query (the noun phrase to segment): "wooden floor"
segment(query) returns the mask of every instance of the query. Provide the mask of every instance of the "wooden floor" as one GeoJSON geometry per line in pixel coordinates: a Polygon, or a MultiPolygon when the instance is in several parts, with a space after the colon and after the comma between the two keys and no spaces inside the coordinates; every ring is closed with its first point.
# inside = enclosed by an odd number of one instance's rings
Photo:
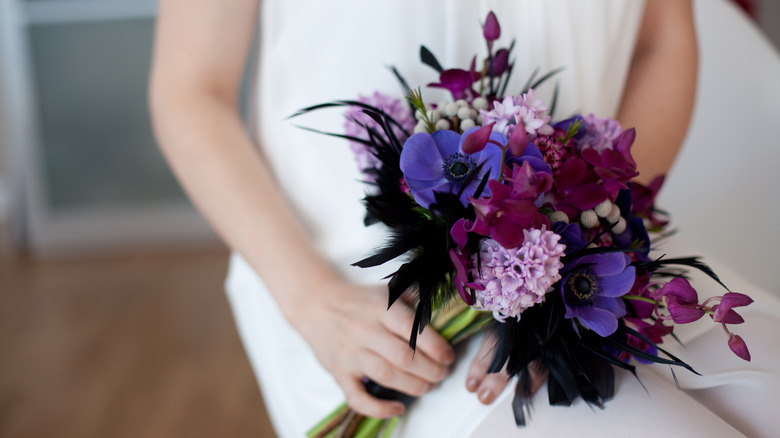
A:
{"type": "Polygon", "coordinates": [[[238,339],[222,287],[227,258],[226,251],[216,251],[187,254],[67,261],[33,262],[29,260],[0,259],[0,437],[273,437],[258,388],[238,339]]]}

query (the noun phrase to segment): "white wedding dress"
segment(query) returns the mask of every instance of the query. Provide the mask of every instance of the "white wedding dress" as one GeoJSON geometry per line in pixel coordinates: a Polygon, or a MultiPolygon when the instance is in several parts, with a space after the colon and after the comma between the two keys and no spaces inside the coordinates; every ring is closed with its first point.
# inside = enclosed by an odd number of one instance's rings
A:
{"type": "MultiPolygon", "coordinates": [[[[438,74],[419,62],[419,46],[424,43],[446,68],[467,66],[473,55],[485,55],[480,25],[490,9],[496,12],[502,28],[502,46],[517,37],[514,53],[518,63],[508,90],[518,90],[537,66],[544,72],[563,66],[567,69],[554,79],[560,83],[558,117],[581,112],[613,117],[619,103],[644,5],[643,1],[605,0],[519,0],[515,1],[411,0],[264,0],[261,15],[261,35],[255,125],[258,141],[282,189],[302,220],[319,250],[351,281],[372,284],[391,272],[391,266],[365,270],[349,267],[383,241],[382,227],[364,227],[361,199],[365,190],[347,142],[300,130],[295,124],[338,132],[343,128],[341,110],[320,111],[291,121],[284,119],[305,106],[377,92],[400,96],[402,91],[387,66],[394,64],[412,86],[435,82],[438,74]]],[[[778,350],[771,336],[780,330],[780,306],[775,298],[758,290],[723,266],[712,263],[733,289],[749,293],[758,301],[743,313],[750,322],[732,329],[746,339],[755,360],[749,365],[733,356],[719,327],[707,320],[678,331],[688,347],[678,353],[702,373],[702,378],[677,370],[683,391],[673,385],[668,367],[639,367],[646,392],[632,376],[618,373],[616,396],[602,412],[580,402],[569,408],[549,407],[544,387],[536,396],[529,426],[519,430],[513,423],[510,386],[492,406],[483,406],[465,388],[465,373],[478,344],[472,341],[462,353],[453,375],[432,392],[417,401],[396,430],[399,437],[574,436],[770,436],[780,429],[778,350]]],[[[280,437],[298,437],[343,400],[343,395],[300,336],[287,324],[262,281],[237,253],[232,258],[226,286],[239,331],[262,390],[270,416],[280,437]]],[[[665,247],[671,255],[697,254],[674,240],[665,247]]],[[[698,280],[702,294],[721,294],[713,282],[698,280]]],[[[440,101],[446,94],[422,89],[427,101],[440,101]]],[[[541,88],[538,95],[549,100],[551,87],[541,88]]]]}

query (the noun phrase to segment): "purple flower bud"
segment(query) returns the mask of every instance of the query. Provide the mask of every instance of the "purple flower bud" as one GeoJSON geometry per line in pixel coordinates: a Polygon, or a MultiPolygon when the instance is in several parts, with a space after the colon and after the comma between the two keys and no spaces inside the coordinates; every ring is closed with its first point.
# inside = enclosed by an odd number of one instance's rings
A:
{"type": "Polygon", "coordinates": [[[736,355],[744,360],[749,361],[751,360],[751,357],[747,347],[744,341],[739,335],[731,334],[728,341],[728,346],[736,355]]]}
{"type": "Polygon", "coordinates": [[[497,40],[500,36],[500,27],[497,19],[494,13],[490,11],[486,19],[485,23],[483,27],[483,34],[485,39],[490,42],[497,40]]]}
{"type": "Polygon", "coordinates": [[[509,53],[507,49],[499,49],[493,58],[493,74],[497,76],[503,74],[507,70],[508,66],[508,59],[509,53]]]}
{"type": "Polygon", "coordinates": [[[528,141],[524,123],[520,120],[517,125],[512,131],[509,138],[508,143],[509,150],[513,156],[517,157],[521,157],[524,153],[528,145],[528,141]]]}
{"type": "Polygon", "coordinates": [[[474,154],[483,150],[489,141],[492,128],[495,123],[491,123],[476,130],[469,135],[463,140],[462,149],[466,154],[474,154]]]}

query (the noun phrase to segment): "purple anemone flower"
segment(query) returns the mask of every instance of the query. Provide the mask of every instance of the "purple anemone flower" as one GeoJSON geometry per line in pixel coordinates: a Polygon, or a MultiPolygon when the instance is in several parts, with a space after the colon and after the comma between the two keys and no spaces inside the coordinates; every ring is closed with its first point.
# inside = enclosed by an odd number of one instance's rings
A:
{"type": "Polygon", "coordinates": [[[630,258],[622,252],[583,256],[567,264],[562,271],[563,277],[559,284],[559,288],[565,304],[566,310],[565,317],[569,319],[576,318],[581,325],[595,332],[603,337],[609,336],[617,330],[618,324],[617,319],[626,315],[626,307],[621,297],[631,291],[635,278],[635,268],[630,265],[630,258]]]}
{"type": "MultiPolygon", "coordinates": [[[[474,195],[484,175],[488,174],[490,179],[498,178],[501,167],[501,148],[489,142],[482,151],[472,154],[465,153],[462,148],[464,140],[479,128],[474,127],[460,135],[453,131],[445,130],[436,131],[432,134],[418,133],[411,136],[404,145],[400,159],[400,168],[416,202],[427,209],[435,200],[434,192],[458,194],[462,204],[467,206],[469,197],[474,195]]],[[[508,141],[500,133],[491,133],[489,139],[503,145],[508,141]]],[[[482,195],[489,195],[491,190],[487,186],[482,195]]]]}

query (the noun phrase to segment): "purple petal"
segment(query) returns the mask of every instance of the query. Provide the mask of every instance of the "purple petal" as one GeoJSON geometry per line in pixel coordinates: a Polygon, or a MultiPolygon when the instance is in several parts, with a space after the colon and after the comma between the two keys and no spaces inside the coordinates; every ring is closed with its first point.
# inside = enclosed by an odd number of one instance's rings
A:
{"type": "Polygon", "coordinates": [[[581,258],[580,263],[592,265],[591,268],[595,274],[601,277],[616,275],[624,271],[631,260],[622,252],[614,252],[612,253],[599,254],[586,256],[581,258]]]}
{"type": "Polygon", "coordinates": [[[467,280],[466,270],[462,259],[454,250],[450,249],[449,254],[454,267],[455,267],[456,275],[453,280],[460,295],[464,302],[468,305],[474,304],[474,300],[471,294],[466,291],[464,287],[464,284],[467,280]]]}
{"type": "Polygon", "coordinates": [[[451,193],[454,189],[454,185],[445,179],[434,181],[420,181],[406,178],[406,180],[409,187],[416,202],[421,206],[427,209],[430,205],[435,202],[435,197],[434,192],[447,193],[451,193]]]}
{"type": "Polygon", "coordinates": [[[600,277],[600,296],[609,297],[620,297],[627,294],[631,289],[634,283],[636,276],[634,266],[629,266],[620,274],[609,276],[600,277]]]}
{"type": "Polygon", "coordinates": [[[696,290],[694,289],[686,279],[679,277],[668,282],[661,288],[654,292],[655,297],[667,296],[676,298],[678,300],[682,303],[698,303],[698,298],[696,290]]]}
{"type": "Polygon", "coordinates": [[[461,248],[465,247],[468,237],[467,233],[467,229],[472,227],[473,225],[468,219],[461,218],[453,225],[451,229],[450,234],[457,245],[461,248]]]}
{"type": "Polygon", "coordinates": [[[440,130],[432,133],[431,136],[442,158],[445,158],[451,155],[459,152],[459,147],[461,140],[461,136],[456,132],[449,130],[440,130]]]}
{"type": "MultiPolygon", "coordinates": [[[[442,167],[444,163],[444,158],[450,154],[442,154],[434,139],[434,137],[426,133],[418,133],[409,137],[405,143],[402,150],[399,164],[402,172],[407,180],[413,179],[421,181],[437,181],[443,178],[442,167]]],[[[457,152],[456,148],[451,154],[457,152]]],[[[438,131],[435,133],[444,132],[448,131],[438,131]]],[[[457,148],[457,140],[455,144],[457,148]]]]}
{"type": "Polygon", "coordinates": [[[744,360],[749,361],[751,360],[751,357],[747,347],[744,341],[739,335],[731,334],[728,341],[728,346],[736,355],[744,360]]]}
{"type": "Polygon", "coordinates": [[[730,324],[737,324],[745,321],[736,313],[731,309],[734,307],[746,306],[752,303],[753,301],[749,296],[739,293],[730,292],[725,294],[716,309],[713,318],[716,322],[724,322],[730,324]],[[737,322],[729,322],[731,321],[739,321],[737,322]]]}
{"type": "Polygon", "coordinates": [[[669,297],[667,300],[667,309],[672,317],[673,321],[678,324],[686,324],[700,319],[705,313],[702,309],[685,304],[681,304],[673,297],[669,297]]]}
{"type": "Polygon", "coordinates": [[[725,294],[720,304],[722,306],[728,306],[729,308],[746,306],[752,303],[753,299],[746,295],[741,293],[730,292],[725,294]]]}
{"type": "Polygon", "coordinates": [[[537,146],[530,142],[529,141],[523,153],[523,155],[527,157],[528,156],[535,157],[543,160],[544,158],[543,154],[540,151],[537,146]]]}
{"type": "Polygon", "coordinates": [[[578,309],[578,319],[581,324],[594,331],[602,337],[607,337],[616,331],[618,324],[617,319],[613,313],[607,310],[596,307],[589,306],[585,306],[578,309]]]}
{"type": "Polygon", "coordinates": [[[727,324],[740,324],[745,322],[743,318],[737,312],[732,309],[729,309],[725,311],[720,311],[720,307],[719,305],[715,313],[712,317],[714,321],[727,324]]]}
{"type": "Polygon", "coordinates": [[[603,186],[597,183],[587,183],[580,186],[574,187],[570,189],[570,193],[566,196],[565,201],[566,201],[579,210],[585,210],[593,208],[602,202],[607,198],[607,193],[603,186]]]}
{"type": "Polygon", "coordinates": [[[620,318],[626,315],[627,312],[624,300],[618,298],[602,297],[604,296],[598,298],[594,304],[595,307],[598,307],[611,312],[615,317],[620,318]]]}

